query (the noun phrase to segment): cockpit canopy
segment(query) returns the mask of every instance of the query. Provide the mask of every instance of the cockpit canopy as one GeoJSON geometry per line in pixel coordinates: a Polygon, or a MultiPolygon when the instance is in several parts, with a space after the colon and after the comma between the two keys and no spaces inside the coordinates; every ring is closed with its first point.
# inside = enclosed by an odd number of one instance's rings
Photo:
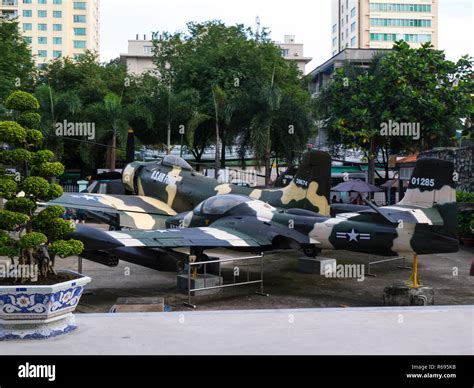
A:
{"type": "Polygon", "coordinates": [[[192,167],[183,159],[177,156],[173,155],[166,155],[162,161],[162,165],[169,167],[178,167],[184,170],[192,171],[192,167]]]}
{"type": "Polygon", "coordinates": [[[231,194],[225,195],[218,195],[210,198],[202,202],[194,209],[193,213],[196,215],[200,215],[204,216],[209,215],[222,215],[226,213],[230,210],[239,205],[243,203],[252,203],[252,208],[270,211],[275,210],[273,207],[261,201],[250,198],[246,196],[231,194]]]}

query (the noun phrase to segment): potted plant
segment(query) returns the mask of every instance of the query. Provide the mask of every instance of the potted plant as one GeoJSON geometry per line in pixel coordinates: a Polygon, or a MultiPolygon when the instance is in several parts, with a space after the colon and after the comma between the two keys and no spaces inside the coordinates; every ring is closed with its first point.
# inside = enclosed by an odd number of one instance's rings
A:
{"type": "Polygon", "coordinates": [[[43,141],[43,134],[36,129],[42,117],[35,111],[39,108],[38,100],[32,95],[24,92],[15,92],[6,99],[6,108],[11,111],[12,121],[0,121],[0,171],[0,197],[6,200],[3,210],[0,210],[0,260],[0,310],[0,340],[45,338],[69,332],[76,328],[72,314],[78,303],[85,285],[92,279],[73,272],[56,272],[54,266],[56,257],[63,258],[80,254],[84,248],[82,242],[73,240],[65,241],[65,237],[74,230],[73,224],[63,219],[64,209],[60,207],[50,207],[43,210],[38,209],[38,202],[52,200],[62,195],[63,191],[60,186],[52,182],[53,178],[64,173],[64,165],[54,161],[54,155],[51,151],[39,149],[43,141]],[[14,166],[7,170],[5,166],[14,166]]]}
{"type": "MultiPolygon", "coordinates": [[[[466,206],[466,209],[458,212],[458,217],[459,233],[460,239],[465,246],[470,247],[474,247],[474,212],[471,206],[466,206]]],[[[474,204],[474,193],[460,192],[457,195],[457,202],[467,205],[474,204]]]]}

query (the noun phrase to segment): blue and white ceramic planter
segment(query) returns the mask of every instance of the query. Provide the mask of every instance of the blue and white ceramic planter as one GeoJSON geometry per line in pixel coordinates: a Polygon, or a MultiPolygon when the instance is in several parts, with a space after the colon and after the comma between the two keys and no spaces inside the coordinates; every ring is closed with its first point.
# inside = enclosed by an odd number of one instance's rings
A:
{"type": "Polygon", "coordinates": [[[71,271],[65,271],[83,277],[49,286],[40,286],[28,285],[24,287],[20,286],[0,286],[0,340],[39,339],[44,339],[68,333],[76,329],[73,313],[77,306],[84,290],[85,285],[90,282],[91,278],[77,274],[71,271]]]}

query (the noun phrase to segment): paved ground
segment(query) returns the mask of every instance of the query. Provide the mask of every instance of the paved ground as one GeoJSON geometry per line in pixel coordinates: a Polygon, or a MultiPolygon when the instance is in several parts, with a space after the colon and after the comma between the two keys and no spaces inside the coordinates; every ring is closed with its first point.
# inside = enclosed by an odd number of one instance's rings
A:
{"type": "MultiPolygon", "coordinates": [[[[287,251],[266,257],[264,281],[266,291],[271,296],[267,298],[253,294],[259,286],[252,286],[235,289],[226,289],[219,295],[193,298],[200,310],[219,310],[272,309],[337,307],[373,307],[382,306],[382,297],[384,289],[387,285],[402,283],[409,278],[411,271],[399,268],[400,262],[383,263],[372,268],[377,277],[365,277],[361,283],[356,279],[329,279],[324,277],[299,273],[297,261],[300,253],[287,251]]],[[[84,260],[83,272],[92,277],[93,281],[87,288],[90,292],[82,298],[78,311],[85,313],[104,313],[109,311],[119,297],[163,297],[173,311],[187,310],[183,305],[187,296],[178,292],[176,286],[176,274],[159,272],[123,262],[117,268],[109,268],[84,260]]],[[[457,254],[421,256],[419,268],[421,282],[435,288],[435,305],[474,305],[474,277],[469,277],[469,269],[474,256],[474,249],[463,249],[457,254]]],[[[369,256],[342,251],[336,252],[326,251],[322,255],[337,258],[339,264],[366,263],[369,256]]],[[[58,260],[58,268],[77,269],[77,259],[58,260]]],[[[232,277],[232,265],[225,267],[224,273],[228,282],[232,277]]],[[[233,252],[215,252],[219,257],[239,256],[233,252]]],[[[411,266],[412,259],[407,259],[407,265],[411,266]]]]}
{"type": "MultiPolygon", "coordinates": [[[[270,297],[256,296],[257,287],[251,286],[235,289],[228,289],[217,295],[193,298],[199,311],[190,311],[183,306],[188,296],[179,293],[176,287],[176,274],[159,272],[123,262],[117,268],[109,268],[84,260],[83,273],[93,278],[77,310],[78,331],[69,336],[48,340],[46,346],[41,342],[17,342],[0,344],[0,354],[342,354],[474,354],[474,278],[468,275],[474,255],[474,250],[462,248],[459,253],[447,255],[420,256],[419,269],[421,281],[435,289],[435,304],[442,307],[408,308],[382,308],[382,296],[385,286],[404,282],[410,275],[410,270],[399,268],[400,262],[385,263],[371,268],[377,277],[364,277],[363,282],[356,279],[332,279],[298,272],[298,252],[281,252],[267,256],[265,260],[265,290],[270,297]],[[162,297],[173,312],[157,314],[106,314],[119,297],[162,297]]],[[[336,258],[339,264],[367,264],[369,256],[341,251],[326,251],[322,256],[336,258]]],[[[77,259],[58,260],[57,267],[77,270],[77,259]]],[[[214,251],[221,258],[240,255],[227,251],[214,251]]],[[[232,264],[223,268],[227,282],[232,276],[232,264]]],[[[412,259],[408,258],[407,265],[411,266],[412,259]]],[[[380,259],[372,256],[372,262],[380,259]]]]}
{"type": "Polygon", "coordinates": [[[77,314],[79,330],[69,335],[44,341],[7,342],[0,345],[0,354],[15,355],[177,355],[238,355],[243,354],[258,355],[367,355],[474,355],[473,330],[474,308],[470,306],[403,308],[374,308],[271,310],[163,313],[151,314],[77,314]]]}

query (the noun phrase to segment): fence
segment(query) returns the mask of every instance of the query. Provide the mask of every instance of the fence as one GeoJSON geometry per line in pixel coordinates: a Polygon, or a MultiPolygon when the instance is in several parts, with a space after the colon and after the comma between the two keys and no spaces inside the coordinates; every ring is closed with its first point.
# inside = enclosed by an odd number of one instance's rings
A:
{"type": "Polygon", "coordinates": [[[264,293],[263,282],[264,260],[264,253],[254,256],[226,259],[213,260],[204,262],[190,262],[188,265],[188,302],[183,305],[192,308],[196,308],[196,305],[192,304],[191,298],[196,292],[242,286],[254,284],[260,284],[260,292],[255,293],[263,296],[267,296],[269,295],[264,293]],[[219,269],[218,272],[218,276],[221,280],[219,285],[207,287],[206,281],[208,276],[207,269],[207,265],[211,264],[218,264],[219,269]],[[192,282],[192,269],[200,266],[204,266],[204,287],[192,288],[191,284],[192,282]],[[233,282],[230,284],[223,284],[222,271],[222,267],[221,265],[227,263],[232,263],[233,267],[233,282]],[[235,266],[235,262],[244,262],[246,271],[246,281],[236,282],[236,278],[240,277],[240,268],[235,266]],[[260,278],[256,280],[250,280],[250,269],[258,265],[260,272],[260,278]],[[256,263],[251,262],[256,260],[256,263]]]}
{"type": "Polygon", "coordinates": [[[62,185],[63,191],[67,193],[75,193],[79,192],[79,185],[73,184],[65,184],[67,185],[62,185]]]}

